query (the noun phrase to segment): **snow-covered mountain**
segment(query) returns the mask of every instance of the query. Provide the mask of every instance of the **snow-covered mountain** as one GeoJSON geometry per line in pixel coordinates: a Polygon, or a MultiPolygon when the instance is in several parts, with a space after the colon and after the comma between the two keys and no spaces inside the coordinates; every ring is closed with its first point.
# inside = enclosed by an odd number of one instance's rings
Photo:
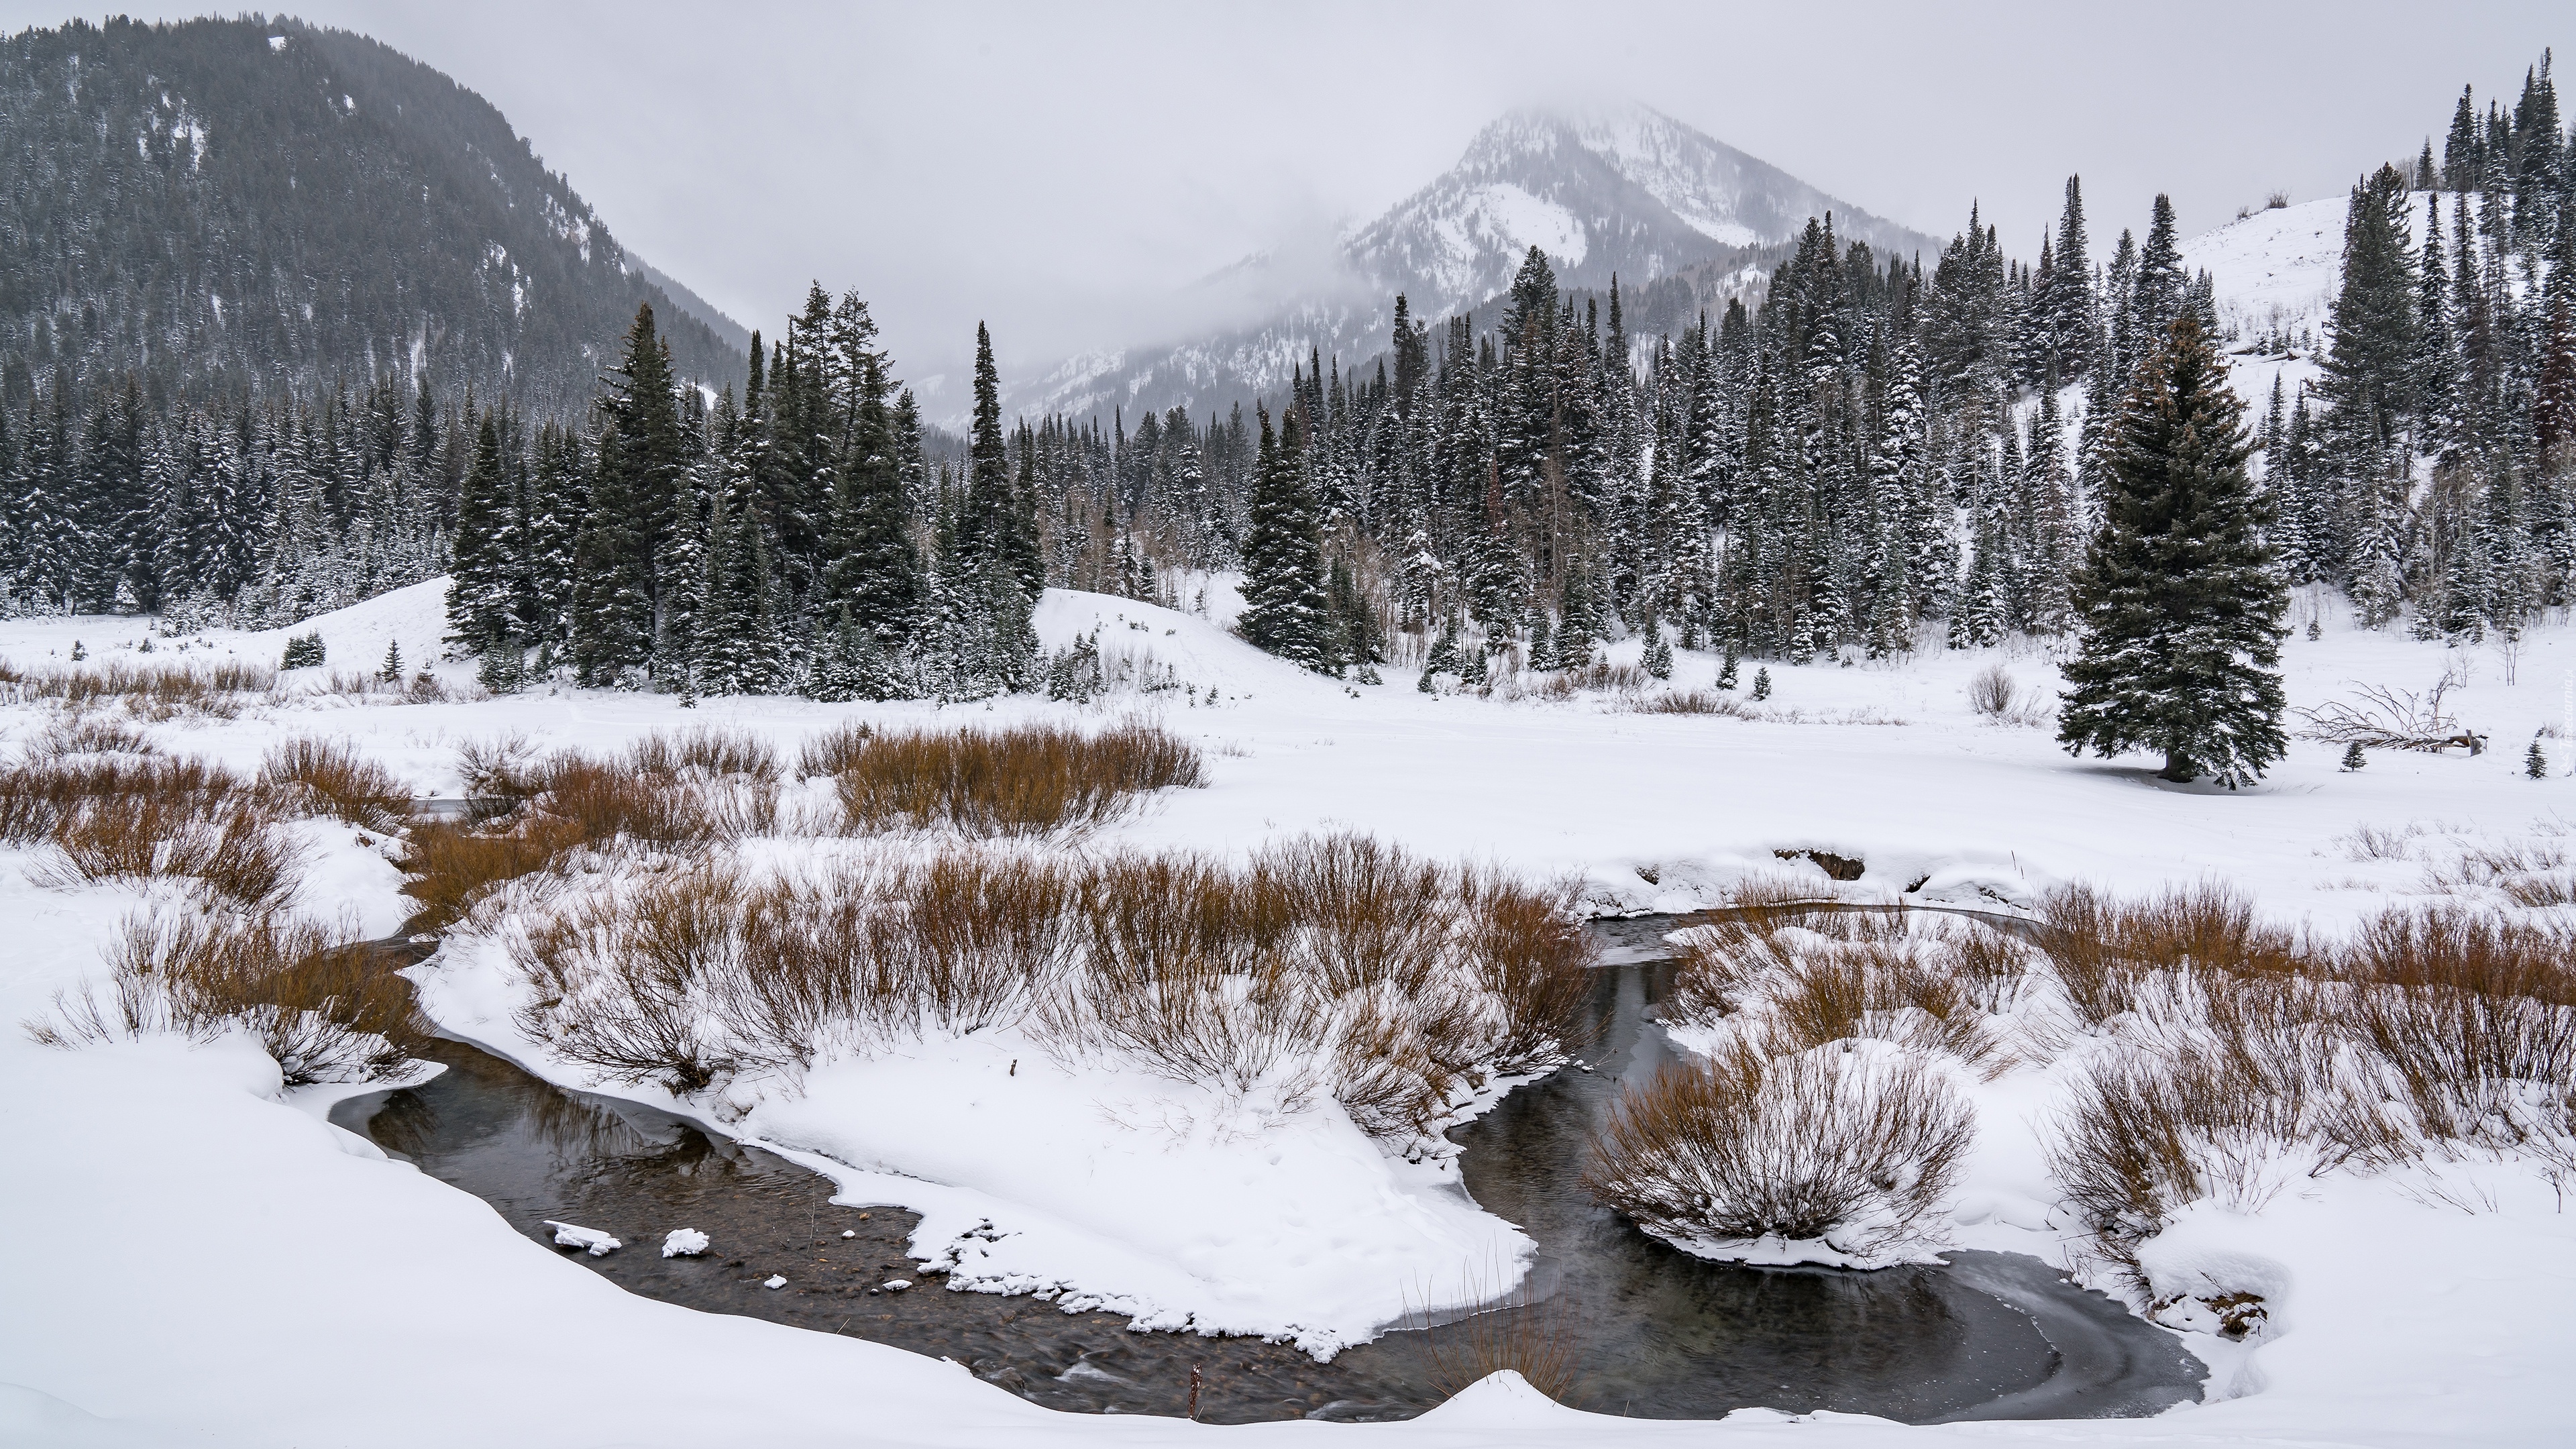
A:
{"type": "Polygon", "coordinates": [[[1298,269],[1277,257],[1256,258],[1226,272],[1226,286],[1238,289],[1275,277],[1277,300],[1263,320],[1171,344],[1086,354],[1014,390],[1006,411],[1088,413],[1188,405],[1193,412],[1281,389],[1294,367],[1318,352],[1355,367],[1384,348],[1395,294],[1406,293],[1415,315],[1429,319],[1483,306],[1505,289],[1532,245],[1546,251],[1562,286],[1604,289],[1615,274],[1626,288],[1689,272],[1704,301],[1721,305],[1728,290],[1760,284],[1775,251],[1796,238],[1809,217],[1831,213],[1838,234],[1903,254],[1938,252],[1938,240],[1870,214],[1651,108],[1634,106],[1582,113],[1526,109],[1505,114],[1476,135],[1456,165],[1378,217],[1342,235],[1327,266],[1298,269]]]}
{"type": "Polygon", "coordinates": [[[1838,233],[1902,252],[1938,249],[1935,240],[1875,217],[1657,111],[1639,106],[1579,115],[1537,110],[1512,111],[1480,132],[1455,167],[1348,238],[1344,256],[1354,271],[1384,290],[1408,290],[1416,308],[1431,315],[1474,304],[1503,291],[1532,244],[1547,251],[1561,284],[1605,287],[1614,273],[1631,283],[1650,280],[1732,248],[1760,247],[1796,238],[1809,217],[1832,212],[1838,233]]]}

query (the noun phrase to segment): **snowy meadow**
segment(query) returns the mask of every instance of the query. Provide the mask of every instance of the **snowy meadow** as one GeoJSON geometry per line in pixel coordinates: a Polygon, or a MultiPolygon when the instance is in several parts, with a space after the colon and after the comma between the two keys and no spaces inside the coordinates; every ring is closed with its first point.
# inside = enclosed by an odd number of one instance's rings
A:
{"type": "MultiPolygon", "coordinates": [[[[672,1111],[824,1170],[844,1201],[920,1212],[910,1251],[926,1281],[1131,1317],[1139,1330],[1262,1334],[1326,1358],[1426,1307],[1466,1306],[1530,1260],[1529,1239],[1462,1193],[1448,1128],[1581,1053],[1568,1001],[1596,959],[1580,917],[1727,910],[1677,927],[1663,1025],[1682,1067],[1632,1088],[1592,1174],[1606,1203],[1686,1252],[1744,1262],[1878,1265],[1970,1246],[2035,1255],[2126,1301],[2208,1365],[2204,1403],[2117,1428],[2122,1438],[2537,1441],[2565,1427],[2568,1123],[2567,628],[2533,629],[2510,657],[2355,628],[2328,602],[2284,650],[2292,706],[2323,714],[2375,685],[2426,693],[2485,749],[2375,749],[2355,772],[2336,742],[2305,740],[2257,787],[2172,786],[2141,761],[2072,761],[2051,740],[2056,660],[2038,646],[1772,668],[1768,700],[1714,687],[1721,660],[1688,652],[1657,682],[1612,648],[1585,688],[1503,677],[1483,695],[1334,682],[1263,657],[1208,619],[1105,596],[1050,591],[1037,616],[1045,647],[1113,641],[1141,667],[1091,702],[844,705],[550,690],[488,698],[453,664],[371,684],[333,661],[437,657],[438,582],[315,620],[326,663],[276,672],[288,632],[155,638],[137,620],[55,619],[6,625],[10,918],[8,1111],[48,1184],[9,1199],[12,1238],[48,1248],[14,1267],[11,1412],[44,1442],[158,1442],[180,1424],[253,1443],[292,1423],[376,1423],[389,1443],[480,1435],[674,1442],[749,1421],[790,1440],[844,1435],[847,1387],[865,1384],[882,1438],[944,1444],[1113,1431],[1107,1422],[1034,1409],[947,1366],[872,1344],[673,1308],[621,1292],[321,1117],[333,1100],[415,1078],[406,1043],[453,1034],[558,1082],[672,1111]],[[437,939],[398,993],[351,946],[409,931],[437,939]],[[393,1425],[374,1415],[389,1379],[422,1408],[393,1425]]],[[[1504,1443],[1704,1429],[1579,1418],[1504,1377],[1390,1433],[1504,1443]]],[[[1722,1432],[1852,1439],[1962,1432],[1745,1409],[1722,1432]]]]}

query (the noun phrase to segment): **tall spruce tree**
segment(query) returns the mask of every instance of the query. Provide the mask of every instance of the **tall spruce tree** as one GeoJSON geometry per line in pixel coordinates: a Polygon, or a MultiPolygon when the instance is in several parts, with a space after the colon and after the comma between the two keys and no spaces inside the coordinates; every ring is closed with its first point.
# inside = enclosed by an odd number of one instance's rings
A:
{"type": "Polygon", "coordinates": [[[1244,546],[1245,604],[1237,625],[1247,641],[1282,658],[1312,669],[1326,669],[1333,655],[1318,519],[1302,455],[1303,418],[1297,408],[1288,409],[1275,438],[1266,407],[1260,409],[1258,470],[1251,501],[1250,530],[1244,546]]]}
{"type": "Polygon", "coordinates": [[[470,654],[516,648],[519,572],[524,562],[514,500],[504,468],[498,420],[487,410],[480,423],[474,454],[467,469],[457,508],[456,542],[453,549],[446,609],[451,641],[470,654]]]}
{"type": "Polygon", "coordinates": [[[2124,405],[2108,467],[2104,519],[2075,583],[2083,630],[2080,653],[2065,669],[2069,684],[2058,738],[2073,754],[2156,750],[2165,755],[2163,777],[2181,782],[2208,775],[2233,788],[2251,781],[2284,755],[2283,692],[2276,665],[2287,599],[2266,534],[2269,505],[2247,470],[2252,445],[2222,360],[2198,315],[2188,310],[2171,321],[2161,346],[2148,357],[2124,405]]]}

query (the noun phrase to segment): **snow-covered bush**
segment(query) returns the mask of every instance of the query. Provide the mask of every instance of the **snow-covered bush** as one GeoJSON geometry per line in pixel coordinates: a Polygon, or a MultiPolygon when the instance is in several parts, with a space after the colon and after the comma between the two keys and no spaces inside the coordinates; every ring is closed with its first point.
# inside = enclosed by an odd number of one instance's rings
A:
{"type": "Polygon", "coordinates": [[[519,1023],[535,1039],[612,1077],[696,1091],[731,1073],[803,1069],[824,1058],[993,1028],[1014,1028],[1067,1061],[1101,1055],[1173,1079],[1242,1094],[1263,1086],[1284,1104],[1330,1095],[1368,1132],[1401,1138],[1427,1130],[1463,1083],[1554,1061],[1573,1039],[1591,988],[1589,939],[1555,896],[1488,873],[1435,866],[1363,837],[1335,837],[1272,848],[1241,869],[1192,855],[1115,855],[1087,861],[994,848],[954,849],[925,858],[843,849],[815,875],[765,874],[720,853],[679,869],[611,871],[563,900],[528,891],[495,899],[486,927],[503,933],[529,989],[519,1023]]]}
{"type": "Polygon", "coordinates": [[[1973,1134],[1973,1112],[1946,1081],[1910,1052],[1878,1045],[1825,1047],[1775,1059],[1741,1045],[1699,1065],[1669,1069],[1622,1099],[1598,1143],[1585,1183],[1596,1196],[1648,1232],[1696,1255],[1725,1259],[1829,1262],[1865,1269],[1904,1260],[1916,1252],[1921,1224],[1949,1189],[1973,1134]]]}
{"type": "Polygon", "coordinates": [[[1776,1056],[1849,1039],[1879,1039],[1954,1056],[1965,1064],[2002,1066],[2001,1043],[1984,1019],[2019,994],[2027,958],[1987,928],[1924,911],[1860,911],[1780,904],[1751,907],[1678,936],[1677,974],[1664,1019],[1704,1041],[1734,1040],[1776,1056]]]}
{"type": "Polygon", "coordinates": [[[129,919],[108,954],[112,974],[103,1000],[99,986],[57,996],[52,1017],[31,1024],[31,1035],[42,1044],[69,1047],[162,1032],[207,1041],[236,1026],[251,1032],[279,1065],[286,1086],[399,1078],[432,1034],[429,1024],[416,1012],[409,984],[369,959],[366,949],[304,920],[273,912],[245,915],[206,913],[191,909],[150,912],[129,919]]]}

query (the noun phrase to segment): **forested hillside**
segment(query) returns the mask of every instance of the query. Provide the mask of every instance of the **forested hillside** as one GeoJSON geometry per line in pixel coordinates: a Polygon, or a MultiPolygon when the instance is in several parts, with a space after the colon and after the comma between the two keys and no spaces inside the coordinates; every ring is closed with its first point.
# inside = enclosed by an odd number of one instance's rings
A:
{"type": "Polygon", "coordinates": [[[743,357],[632,269],[606,226],[491,105],[441,74],[360,35],[253,17],[150,25],[121,20],[22,32],[0,44],[0,399],[19,410],[39,385],[91,390],[133,382],[150,405],[364,387],[386,377],[448,398],[509,396],[531,412],[565,415],[587,406],[600,370],[640,303],[653,302],[682,376],[736,377],[743,357]]]}

